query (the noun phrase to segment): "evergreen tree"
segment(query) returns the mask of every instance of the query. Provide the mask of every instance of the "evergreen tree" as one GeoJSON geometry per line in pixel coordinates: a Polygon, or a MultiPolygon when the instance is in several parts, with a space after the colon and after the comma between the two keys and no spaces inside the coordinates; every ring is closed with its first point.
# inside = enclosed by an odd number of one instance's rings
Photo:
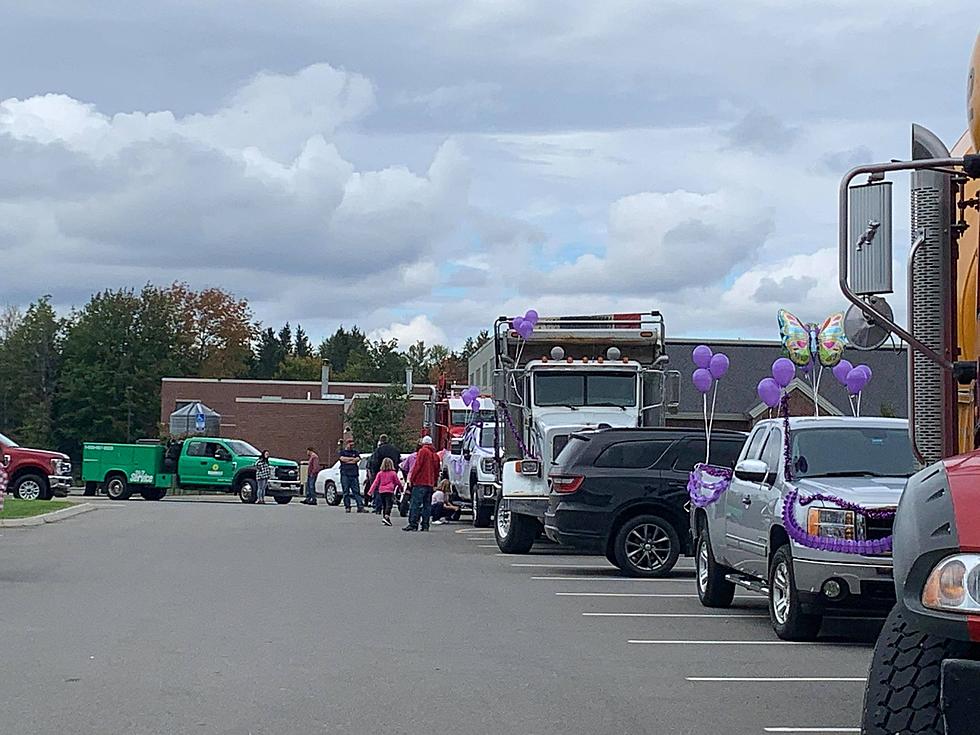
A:
{"type": "Polygon", "coordinates": [[[310,342],[306,334],[301,325],[297,324],[294,342],[295,345],[293,353],[296,356],[302,358],[306,358],[311,356],[312,350],[310,342]]]}

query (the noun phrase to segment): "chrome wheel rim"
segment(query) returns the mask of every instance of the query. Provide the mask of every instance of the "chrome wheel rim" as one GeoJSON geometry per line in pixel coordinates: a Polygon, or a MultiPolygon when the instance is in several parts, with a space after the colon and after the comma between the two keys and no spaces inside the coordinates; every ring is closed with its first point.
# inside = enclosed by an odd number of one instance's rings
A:
{"type": "Polygon", "coordinates": [[[696,564],[697,566],[697,578],[699,590],[703,593],[706,589],[708,580],[708,550],[707,539],[702,538],[699,545],[696,564]]]}
{"type": "Polygon", "coordinates": [[[333,504],[336,498],[336,487],[332,483],[327,485],[326,492],[325,496],[328,503],[333,504]]]}
{"type": "Polygon", "coordinates": [[[246,481],[242,483],[241,491],[241,495],[243,499],[247,500],[251,500],[254,495],[254,489],[250,481],[246,481]]]}
{"type": "Polygon", "coordinates": [[[669,559],[671,551],[671,540],[663,528],[655,524],[640,524],[631,530],[625,540],[625,554],[630,563],[638,569],[646,571],[654,571],[663,567],[669,559]]]}
{"type": "Polygon", "coordinates": [[[34,480],[27,480],[19,486],[18,493],[21,500],[36,500],[40,498],[41,494],[41,488],[38,482],[34,480]]]}
{"type": "Polygon", "coordinates": [[[498,509],[496,516],[496,526],[498,534],[501,538],[506,538],[509,534],[511,523],[511,514],[509,510],[498,509]]]}
{"type": "Polygon", "coordinates": [[[790,594],[789,575],[787,566],[784,561],[779,561],[776,566],[773,574],[772,591],[771,589],[773,614],[777,623],[781,625],[785,624],[788,619],[790,604],[790,594]]]}
{"type": "Polygon", "coordinates": [[[120,497],[123,491],[123,484],[121,480],[117,479],[112,479],[108,484],[106,488],[107,495],[112,499],[116,499],[120,497]]]}

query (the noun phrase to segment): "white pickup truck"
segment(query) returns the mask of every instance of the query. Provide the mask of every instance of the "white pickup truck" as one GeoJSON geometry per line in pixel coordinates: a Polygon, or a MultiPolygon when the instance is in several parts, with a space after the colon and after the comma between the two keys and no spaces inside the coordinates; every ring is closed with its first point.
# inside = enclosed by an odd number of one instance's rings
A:
{"type": "Polygon", "coordinates": [[[875,540],[884,543],[892,532],[893,518],[883,512],[896,507],[909,477],[917,471],[906,420],[880,418],[802,417],[789,419],[790,445],[785,447],[785,423],[781,420],[760,421],[748,437],[736,464],[731,484],[716,503],[693,510],[691,528],[695,536],[696,582],[700,601],[707,607],[730,606],[737,585],[768,596],[771,624],[778,637],[788,640],[810,640],[817,636],[824,614],[886,614],[895,601],[890,552],[873,550],[875,540]],[[851,507],[842,507],[816,496],[838,499],[851,507]],[[797,498],[784,517],[785,501],[797,498]],[[880,511],[865,517],[854,509],[880,511]],[[815,549],[796,539],[824,546],[815,549]],[[843,550],[827,550],[840,541],[843,550]]]}
{"type": "Polygon", "coordinates": [[[482,426],[475,425],[467,429],[461,440],[454,440],[450,451],[445,454],[443,460],[443,476],[448,478],[457,497],[464,502],[471,504],[473,512],[473,525],[477,527],[490,527],[496,496],[496,475],[499,453],[495,451],[495,423],[483,423],[482,426]]]}

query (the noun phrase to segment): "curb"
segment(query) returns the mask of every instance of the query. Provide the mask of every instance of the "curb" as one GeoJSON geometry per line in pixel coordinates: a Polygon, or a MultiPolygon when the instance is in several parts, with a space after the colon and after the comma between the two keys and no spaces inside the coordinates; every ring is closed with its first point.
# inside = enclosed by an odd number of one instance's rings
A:
{"type": "Polygon", "coordinates": [[[97,509],[96,505],[91,503],[82,503],[70,508],[66,508],[48,513],[31,517],[18,519],[0,519],[0,527],[5,528],[18,527],[39,526],[48,523],[53,523],[97,509]]]}

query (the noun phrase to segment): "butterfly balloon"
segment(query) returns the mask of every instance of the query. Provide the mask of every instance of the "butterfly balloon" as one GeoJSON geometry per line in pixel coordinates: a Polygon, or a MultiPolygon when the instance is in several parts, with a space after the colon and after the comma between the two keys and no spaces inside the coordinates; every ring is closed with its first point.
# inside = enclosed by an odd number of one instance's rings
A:
{"type": "Polygon", "coordinates": [[[782,342],[788,353],[791,360],[800,367],[819,362],[822,367],[832,368],[838,364],[842,358],[846,340],[843,327],[844,314],[840,312],[832,314],[820,325],[802,322],[795,316],[784,309],[779,309],[778,317],[782,342]]]}

